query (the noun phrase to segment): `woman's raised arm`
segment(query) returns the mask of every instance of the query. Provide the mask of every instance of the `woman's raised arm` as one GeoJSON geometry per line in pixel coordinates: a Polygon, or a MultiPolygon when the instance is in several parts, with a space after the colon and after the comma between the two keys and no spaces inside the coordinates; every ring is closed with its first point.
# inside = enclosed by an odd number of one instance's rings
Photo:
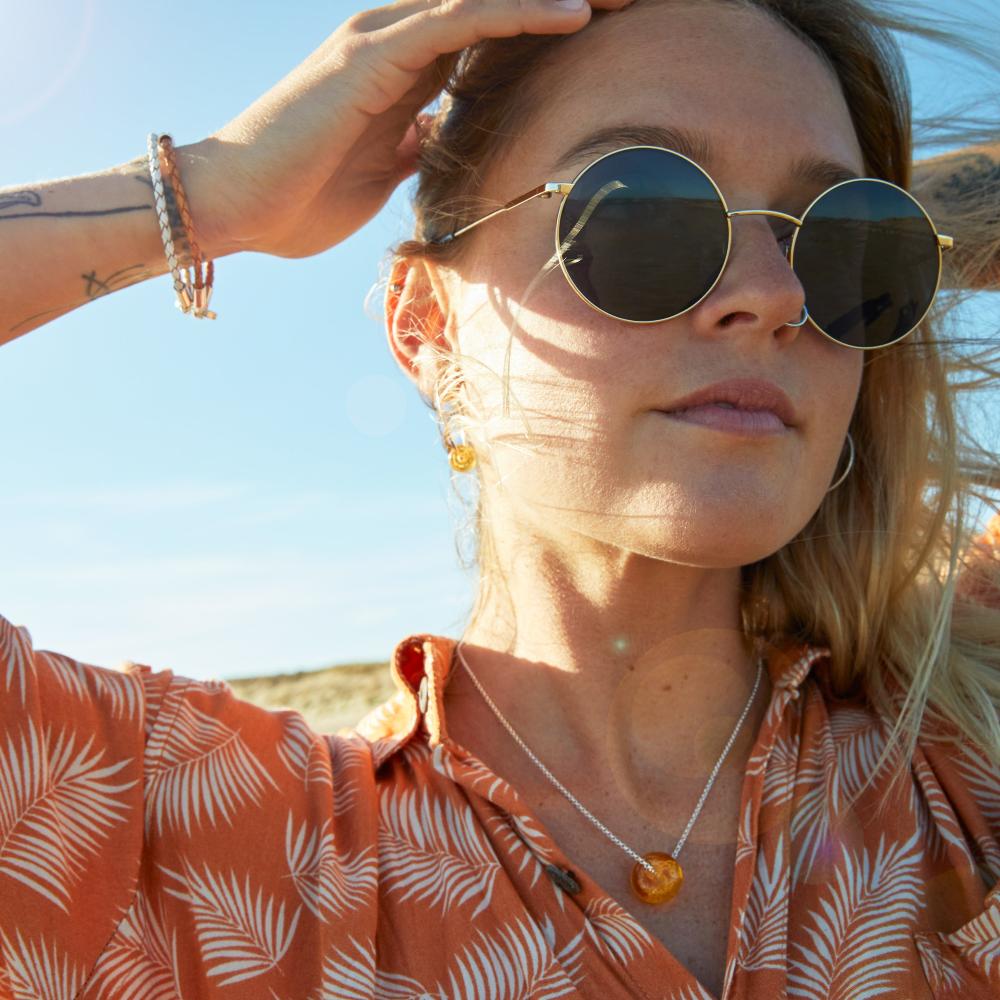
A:
{"type": "Polygon", "coordinates": [[[932,217],[946,227],[946,220],[959,215],[971,215],[977,217],[980,226],[997,227],[993,254],[983,259],[967,259],[961,240],[956,247],[956,273],[967,275],[965,284],[972,289],[994,290],[1000,287],[1000,145],[978,145],[965,148],[915,163],[911,186],[932,217]]]}
{"type": "MultiPolygon", "coordinates": [[[[143,157],[96,173],[0,189],[0,344],[10,341],[94,299],[168,271],[156,213],[147,159],[143,157]]],[[[206,152],[211,142],[175,148],[175,154],[188,198],[199,210],[198,242],[203,253],[213,259],[234,251],[219,245],[209,225],[211,198],[205,190],[206,152]]],[[[191,263],[185,247],[175,246],[181,267],[191,263]]]]}
{"type": "MultiPolygon", "coordinates": [[[[419,148],[419,112],[439,94],[459,52],[485,38],[574,32],[589,22],[592,8],[618,9],[631,0],[512,0],[399,0],[350,17],[295,69],[230,122],[202,142],[176,147],[177,162],[201,250],[210,258],[247,250],[294,258],[314,255],[344,240],[379,212],[399,183],[413,172],[419,148]]],[[[100,296],[167,271],[145,156],[96,174],[0,188],[0,344],[13,339],[100,296]]]]}

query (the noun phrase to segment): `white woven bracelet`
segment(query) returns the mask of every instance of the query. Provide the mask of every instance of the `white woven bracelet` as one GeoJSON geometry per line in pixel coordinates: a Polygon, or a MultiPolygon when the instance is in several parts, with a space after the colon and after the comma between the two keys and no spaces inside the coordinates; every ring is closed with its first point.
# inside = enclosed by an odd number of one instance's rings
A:
{"type": "Polygon", "coordinates": [[[191,310],[193,303],[193,292],[182,276],[176,257],[166,205],[164,188],[159,165],[158,135],[152,131],[147,138],[147,150],[150,173],[153,185],[155,206],[167,261],[173,278],[173,285],[177,296],[176,307],[186,314],[191,310]]]}

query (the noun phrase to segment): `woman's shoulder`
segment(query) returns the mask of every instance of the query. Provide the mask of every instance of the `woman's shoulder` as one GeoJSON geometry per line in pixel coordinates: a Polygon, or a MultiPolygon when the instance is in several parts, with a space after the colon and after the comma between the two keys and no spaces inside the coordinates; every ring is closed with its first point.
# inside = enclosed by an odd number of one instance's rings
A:
{"type": "Polygon", "coordinates": [[[377,744],[355,730],[315,733],[296,709],[266,709],[238,698],[225,680],[197,680],[131,661],[115,670],[35,647],[29,630],[0,616],[0,798],[9,808],[0,809],[0,993],[11,968],[35,962],[42,949],[55,964],[84,973],[109,956],[117,939],[148,935],[148,921],[163,922],[172,909],[194,913],[208,901],[251,907],[264,896],[294,912],[353,909],[361,921],[374,901],[377,811],[374,777],[377,744]],[[333,880],[345,898],[316,893],[308,876],[295,877],[316,865],[343,866],[349,877],[333,880]]]}

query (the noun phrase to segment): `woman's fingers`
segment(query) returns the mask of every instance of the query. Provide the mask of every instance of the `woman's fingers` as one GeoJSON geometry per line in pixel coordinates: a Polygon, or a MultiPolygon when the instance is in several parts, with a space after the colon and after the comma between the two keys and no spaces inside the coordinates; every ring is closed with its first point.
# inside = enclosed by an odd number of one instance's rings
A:
{"type": "MultiPolygon", "coordinates": [[[[388,26],[413,14],[422,13],[435,8],[455,6],[454,0],[398,0],[355,15],[354,19],[362,30],[367,31],[377,30],[388,26]]],[[[617,9],[628,5],[634,0],[590,0],[589,5],[592,9],[617,9]]],[[[507,0],[510,6],[523,8],[531,5],[535,0],[507,0]]],[[[475,5],[483,6],[482,0],[474,0],[475,5]]],[[[587,0],[583,0],[582,6],[588,6],[587,0]]],[[[554,5],[546,0],[549,5],[554,5]]],[[[571,9],[568,5],[562,5],[571,9]]]]}
{"type": "Polygon", "coordinates": [[[554,0],[441,0],[435,3],[418,0],[402,0],[385,8],[386,12],[394,10],[401,15],[381,24],[378,19],[367,21],[363,15],[357,22],[362,31],[362,41],[372,44],[380,57],[404,72],[411,73],[423,71],[439,56],[459,51],[487,38],[512,37],[521,34],[554,34],[577,30],[589,20],[592,8],[615,9],[627,6],[632,0],[599,0],[574,6],[554,0]]]}
{"type": "Polygon", "coordinates": [[[582,30],[595,11],[626,8],[632,0],[591,0],[575,8],[552,0],[398,0],[351,16],[298,66],[215,134],[212,205],[220,243],[283,256],[305,256],[330,247],[358,229],[380,209],[400,181],[411,175],[418,161],[422,129],[428,118],[418,113],[443,90],[445,75],[466,49],[488,38],[511,38],[522,34],[559,35],[582,30]]]}

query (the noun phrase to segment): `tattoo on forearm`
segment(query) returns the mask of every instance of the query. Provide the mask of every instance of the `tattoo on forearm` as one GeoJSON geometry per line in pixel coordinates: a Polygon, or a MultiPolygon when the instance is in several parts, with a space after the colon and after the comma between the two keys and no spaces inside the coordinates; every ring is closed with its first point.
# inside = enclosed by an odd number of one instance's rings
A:
{"type": "Polygon", "coordinates": [[[95,210],[77,210],[43,211],[36,210],[42,203],[42,195],[37,191],[27,189],[0,194],[0,221],[30,217],[52,217],[57,218],[81,216],[104,216],[129,212],[147,210],[152,207],[148,204],[125,206],[115,208],[95,210]],[[9,210],[16,207],[29,207],[34,210],[17,212],[9,210]]]}
{"type": "Polygon", "coordinates": [[[934,197],[950,212],[958,214],[988,203],[996,208],[993,223],[1000,223],[1000,159],[983,153],[971,153],[957,158],[952,162],[939,166],[929,185],[934,197]]]}
{"type": "Polygon", "coordinates": [[[30,190],[25,190],[21,191],[15,191],[4,194],[0,194],[0,212],[14,205],[28,205],[37,207],[41,202],[41,196],[36,191],[30,190]]]}
{"type": "Polygon", "coordinates": [[[152,276],[143,264],[134,264],[113,273],[103,280],[97,277],[96,270],[80,275],[86,283],[85,293],[88,300],[103,296],[111,292],[152,276]]]}
{"type": "MultiPolygon", "coordinates": [[[[85,301],[90,301],[154,276],[144,264],[138,263],[121,269],[103,279],[98,277],[96,270],[79,275],[85,282],[84,290],[85,301]]],[[[75,308],[84,303],[77,301],[34,314],[23,319],[9,328],[8,332],[13,334],[21,327],[35,319],[55,313],[61,313],[75,308]]]]}
{"type": "Polygon", "coordinates": [[[13,333],[22,326],[37,318],[51,314],[56,313],[72,308],[72,306],[62,306],[44,311],[27,317],[21,321],[9,328],[9,333],[13,333]]]}

